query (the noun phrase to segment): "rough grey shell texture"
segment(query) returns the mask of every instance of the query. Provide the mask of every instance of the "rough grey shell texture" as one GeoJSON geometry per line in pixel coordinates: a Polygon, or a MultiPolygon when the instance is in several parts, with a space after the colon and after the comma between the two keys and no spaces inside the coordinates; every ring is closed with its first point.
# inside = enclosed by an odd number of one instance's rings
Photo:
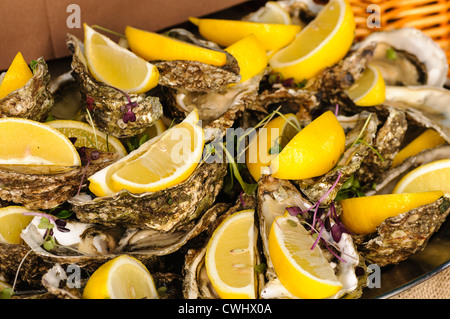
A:
{"type": "Polygon", "coordinates": [[[413,254],[423,249],[426,245],[432,234],[437,231],[450,213],[450,195],[446,194],[435,202],[430,204],[421,206],[417,208],[397,216],[386,219],[377,229],[376,233],[361,237],[354,236],[360,252],[370,262],[375,263],[380,266],[385,266],[391,264],[396,264],[406,259],[413,254]]]}
{"type": "MultiPolygon", "coordinates": [[[[0,198],[5,201],[23,205],[30,209],[50,209],[63,203],[71,197],[75,195],[82,181],[83,175],[85,179],[99,170],[113,163],[117,158],[117,154],[109,153],[100,153],[100,157],[95,160],[91,160],[90,164],[85,163],[78,167],[72,167],[57,173],[47,174],[29,172],[25,172],[18,170],[13,170],[0,167],[0,198]]],[[[93,149],[88,149],[85,154],[90,154],[93,149]]]]}
{"type": "Polygon", "coordinates": [[[172,37],[194,44],[194,45],[225,53],[227,57],[226,65],[219,67],[196,61],[179,60],[169,61],[151,61],[158,69],[160,74],[159,83],[162,86],[171,88],[176,90],[181,89],[192,92],[217,92],[225,89],[229,84],[240,82],[240,69],[236,59],[229,53],[219,48],[216,44],[198,39],[195,35],[185,29],[177,28],[169,31],[168,34],[172,37]]]}
{"type": "Polygon", "coordinates": [[[0,117],[16,117],[25,118],[38,121],[44,121],[48,115],[53,105],[54,101],[49,88],[50,76],[47,65],[43,58],[41,57],[36,60],[36,65],[33,72],[33,77],[23,87],[12,92],[4,98],[0,100],[0,117]]]}
{"type": "Polygon", "coordinates": [[[128,96],[123,92],[113,87],[98,81],[90,74],[84,55],[80,46],[80,41],[74,36],[69,34],[67,40],[67,46],[72,53],[73,57],[72,64],[72,74],[80,85],[80,91],[82,99],[82,105],[89,109],[92,118],[97,128],[103,132],[119,138],[130,137],[141,133],[155,122],[161,117],[163,112],[161,104],[158,97],[148,96],[145,94],[129,94],[128,96]],[[132,106],[131,111],[136,117],[134,121],[130,120],[124,122],[124,115],[128,109],[127,105],[137,103],[137,106],[132,106]]]}
{"type": "Polygon", "coordinates": [[[109,197],[98,197],[94,199],[87,199],[82,196],[74,197],[68,200],[79,221],[89,223],[97,223],[109,226],[118,225],[123,225],[131,227],[147,228],[164,231],[172,231],[181,229],[191,221],[199,216],[212,206],[223,184],[223,179],[227,171],[227,163],[204,163],[199,165],[192,175],[184,182],[160,191],[151,193],[133,194],[126,190],[121,191],[109,197]]]}

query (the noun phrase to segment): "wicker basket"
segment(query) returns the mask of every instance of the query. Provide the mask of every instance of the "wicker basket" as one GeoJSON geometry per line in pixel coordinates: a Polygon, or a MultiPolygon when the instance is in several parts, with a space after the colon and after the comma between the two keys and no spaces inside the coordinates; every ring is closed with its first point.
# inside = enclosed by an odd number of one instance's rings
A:
{"type": "MultiPolygon", "coordinates": [[[[450,0],[348,0],[352,7],[355,15],[356,27],[356,40],[361,40],[372,32],[383,30],[387,30],[404,27],[414,27],[421,30],[439,44],[446,53],[447,57],[447,61],[450,65],[450,0]],[[380,27],[372,28],[368,27],[368,19],[374,11],[368,10],[369,5],[377,5],[379,9],[379,13],[380,27]]],[[[448,75],[450,78],[450,70],[448,75]]]]}

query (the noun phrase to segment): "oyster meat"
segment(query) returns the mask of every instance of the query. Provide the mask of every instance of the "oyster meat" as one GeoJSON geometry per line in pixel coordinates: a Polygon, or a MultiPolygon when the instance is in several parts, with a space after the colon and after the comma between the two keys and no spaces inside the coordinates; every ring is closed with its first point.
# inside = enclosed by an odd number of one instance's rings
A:
{"type": "MultiPolygon", "coordinates": [[[[25,118],[37,121],[44,121],[47,117],[54,103],[54,100],[49,88],[50,76],[47,65],[44,59],[41,57],[37,59],[33,71],[33,77],[22,87],[12,92],[2,99],[0,101],[0,117],[16,117],[25,118]]],[[[0,75],[0,84],[2,78],[0,75]]]]}

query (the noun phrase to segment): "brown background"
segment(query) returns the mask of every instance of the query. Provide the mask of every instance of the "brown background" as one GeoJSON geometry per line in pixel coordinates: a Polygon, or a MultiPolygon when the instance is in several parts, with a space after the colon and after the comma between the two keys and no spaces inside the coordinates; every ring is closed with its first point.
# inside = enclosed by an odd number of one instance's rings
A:
{"type": "Polygon", "coordinates": [[[47,60],[63,57],[69,55],[65,43],[66,33],[72,33],[83,39],[83,29],[71,29],[67,27],[67,18],[72,14],[66,10],[70,4],[74,3],[80,6],[81,21],[91,25],[96,24],[118,32],[123,33],[127,24],[148,30],[157,31],[185,22],[188,16],[201,16],[221,10],[243,2],[245,0],[222,0],[218,1],[204,0],[110,0],[106,1],[92,0],[0,0],[0,70],[6,70],[19,50],[27,62],[42,56],[47,60]]]}

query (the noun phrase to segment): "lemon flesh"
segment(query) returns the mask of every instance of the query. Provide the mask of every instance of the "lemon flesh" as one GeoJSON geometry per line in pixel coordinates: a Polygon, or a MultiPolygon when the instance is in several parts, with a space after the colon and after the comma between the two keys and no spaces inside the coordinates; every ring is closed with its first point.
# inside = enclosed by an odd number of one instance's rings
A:
{"type": "Polygon", "coordinates": [[[89,299],[154,299],[158,298],[158,294],[152,276],[145,266],[138,260],[133,257],[126,255],[122,255],[107,262],[98,268],[90,277],[83,291],[82,299],[89,299]]]}
{"type": "Polygon", "coordinates": [[[229,46],[247,36],[254,34],[268,52],[278,50],[291,42],[295,37],[297,33],[301,30],[301,26],[295,25],[272,24],[237,20],[215,19],[201,19],[192,17],[188,19],[193,23],[198,26],[199,32],[204,38],[223,46],[229,46]]]}
{"type": "Polygon", "coordinates": [[[359,234],[363,235],[373,233],[381,223],[389,217],[393,217],[411,210],[417,207],[432,203],[444,195],[443,191],[431,191],[429,192],[411,193],[378,195],[362,197],[350,198],[339,201],[342,211],[340,218],[342,222],[348,230],[354,234],[359,234]]]}
{"type": "Polygon", "coordinates": [[[133,27],[127,26],[125,32],[130,48],[134,52],[139,56],[148,61],[161,60],[166,61],[179,60],[196,61],[217,66],[222,66],[226,64],[227,58],[225,53],[205,48],[161,34],[153,32],[141,30],[133,27]]]}
{"type": "Polygon", "coordinates": [[[254,226],[254,210],[244,210],[231,215],[221,222],[209,241],[206,249],[205,262],[207,274],[215,290],[222,299],[256,299],[256,286],[254,270],[254,242],[256,237],[254,226]]]}
{"type": "Polygon", "coordinates": [[[343,129],[336,117],[331,111],[327,111],[314,120],[296,134],[277,156],[273,159],[270,167],[273,176],[282,179],[290,179],[294,180],[303,179],[319,176],[324,174],[331,170],[337,163],[345,148],[345,134],[343,129]]]}
{"type": "Polygon", "coordinates": [[[269,254],[273,264],[274,269],[280,281],[286,289],[299,298],[312,298],[316,299],[327,298],[335,294],[341,289],[343,285],[337,278],[333,270],[320,249],[317,245],[312,249],[314,241],[310,234],[301,224],[297,218],[285,214],[276,218],[271,227],[269,234],[269,254]]]}
{"type": "Polygon", "coordinates": [[[199,122],[198,113],[195,109],[188,115],[184,121],[141,145],[139,148],[112,164],[89,177],[89,189],[97,196],[104,196],[111,195],[123,189],[136,193],[161,190],[182,182],[190,176],[200,162],[204,145],[204,133],[201,127],[196,124],[199,122]]]}
{"type": "Polygon", "coordinates": [[[351,87],[347,91],[348,96],[353,100],[356,105],[361,106],[372,106],[380,104],[385,101],[385,83],[380,71],[373,65],[369,65],[365,71],[360,79],[351,87]]]}
{"type": "Polygon", "coordinates": [[[11,244],[22,244],[23,242],[20,236],[22,230],[26,228],[29,224],[34,216],[24,215],[24,213],[28,213],[31,211],[21,206],[8,206],[6,207],[0,208],[0,242],[11,244]]]}
{"type": "Polygon", "coordinates": [[[298,82],[311,78],[327,67],[331,66],[339,61],[346,55],[352,44],[354,37],[355,23],[352,9],[347,0],[331,0],[319,13],[316,18],[303,29],[290,44],[283,48],[273,55],[269,62],[274,72],[278,72],[283,74],[284,78],[293,78],[298,82]]]}
{"type": "Polygon", "coordinates": [[[296,116],[292,113],[276,117],[269,122],[265,127],[261,128],[255,136],[250,140],[248,148],[246,152],[246,165],[253,178],[257,181],[260,179],[262,174],[267,175],[271,173],[269,168],[272,160],[278,155],[280,149],[283,149],[292,138],[297,134],[300,129],[300,125],[296,116]]]}
{"type": "Polygon", "coordinates": [[[77,147],[84,147],[93,148],[105,152],[118,153],[120,157],[126,156],[127,152],[122,143],[117,138],[108,135],[94,128],[90,125],[84,122],[69,120],[56,120],[47,122],[46,124],[56,129],[69,138],[76,138],[74,145],[77,147]]]}
{"type": "Polygon", "coordinates": [[[33,75],[21,52],[18,52],[13,60],[4,77],[0,85],[0,99],[4,98],[10,93],[24,86],[33,76],[33,75]]]}
{"type": "Polygon", "coordinates": [[[77,166],[81,165],[81,160],[75,147],[69,139],[57,130],[45,124],[35,121],[25,119],[13,118],[4,118],[0,120],[0,145],[2,145],[2,151],[0,155],[0,164],[27,165],[44,165],[67,166],[77,166]]]}
{"type": "Polygon", "coordinates": [[[97,32],[86,24],[84,25],[85,33],[85,54],[89,70],[96,79],[107,84],[129,93],[144,93],[155,87],[158,83],[159,79],[159,73],[157,68],[152,64],[139,57],[132,52],[120,46],[105,36],[97,32]]]}
{"type": "Polygon", "coordinates": [[[402,163],[406,159],[419,153],[424,150],[434,148],[445,143],[445,139],[438,133],[432,129],[428,129],[425,131],[406,146],[397,153],[392,162],[391,166],[395,167],[402,163]]]}
{"type": "Polygon", "coordinates": [[[443,160],[439,160],[419,166],[402,177],[393,190],[394,193],[403,193],[420,192],[440,190],[450,195],[450,159],[445,159],[443,160]]]}

